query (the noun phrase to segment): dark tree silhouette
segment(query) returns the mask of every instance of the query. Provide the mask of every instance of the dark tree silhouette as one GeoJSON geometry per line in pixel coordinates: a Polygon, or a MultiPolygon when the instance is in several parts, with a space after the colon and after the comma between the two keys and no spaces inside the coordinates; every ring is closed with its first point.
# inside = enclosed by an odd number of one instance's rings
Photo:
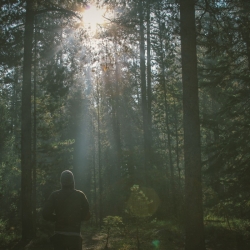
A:
{"type": "Polygon", "coordinates": [[[186,231],[186,243],[185,250],[205,250],[203,219],[202,198],[201,175],[201,157],[200,134],[199,109],[198,90],[197,65],[196,42],[195,17],[195,0],[181,0],[180,3],[181,27],[181,45],[182,67],[183,94],[184,132],[184,150],[185,172],[185,211],[186,225],[185,223],[186,231]]]}
{"type": "Polygon", "coordinates": [[[21,109],[22,113],[21,122],[22,120],[21,131],[21,167],[22,171],[21,182],[21,190],[22,212],[22,241],[26,242],[33,238],[32,202],[32,175],[31,142],[32,138],[31,133],[32,129],[31,116],[31,78],[32,56],[32,42],[33,38],[34,18],[34,13],[32,7],[32,0],[27,0],[26,5],[25,31],[24,36],[24,48],[23,71],[22,100],[22,104],[21,109]]]}

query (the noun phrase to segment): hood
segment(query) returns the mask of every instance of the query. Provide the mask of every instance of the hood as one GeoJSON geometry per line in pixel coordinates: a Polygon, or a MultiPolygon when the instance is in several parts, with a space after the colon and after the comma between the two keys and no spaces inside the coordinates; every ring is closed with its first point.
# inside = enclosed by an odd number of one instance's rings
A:
{"type": "Polygon", "coordinates": [[[72,172],[68,170],[66,170],[62,172],[61,175],[60,182],[61,180],[61,187],[64,188],[74,188],[75,186],[74,176],[72,172]]]}

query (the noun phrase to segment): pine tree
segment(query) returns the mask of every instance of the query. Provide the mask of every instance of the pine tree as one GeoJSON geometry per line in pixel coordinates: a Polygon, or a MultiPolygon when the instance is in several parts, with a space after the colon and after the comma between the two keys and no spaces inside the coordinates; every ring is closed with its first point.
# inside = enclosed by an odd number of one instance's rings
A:
{"type": "Polygon", "coordinates": [[[195,249],[200,250],[205,249],[203,218],[202,197],[201,174],[201,157],[200,134],[199,108],[198,93],[197,65],[196,44],[195,13],[195,5],[193,0],[182,0],[180,3],[181,37],[182,74],[183,88],[183,97],[184,147],[185,171],[185,229],[186,233],[185,248],[187,250],[195,249]]]}

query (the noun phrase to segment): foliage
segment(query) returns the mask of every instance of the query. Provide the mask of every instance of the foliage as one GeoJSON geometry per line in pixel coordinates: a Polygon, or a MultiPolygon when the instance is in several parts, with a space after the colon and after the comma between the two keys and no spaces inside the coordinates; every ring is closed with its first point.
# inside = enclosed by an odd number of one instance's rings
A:
{"type": "Polygon", "coordinates": [[[133,185],[131,188],[131,195],[128,201],[128,205],[127,203],[128,209],[128,213],[136,217],[147,217],[151,215],[150,211],[149,210],[149,205],[154,202],[148,198],[139,187],[139,185],[133,185]]]}
{"type": "Polygon", "coordinates": [[[103,219],[103,230],[106,234],[106,240],[105,249],[108,249],[109,242],[111,235],[112,237],[119,236],[121,232],[121,226],[123,225],[122,220],[122,218],[118,216],[108,216],[103,219]]]}
{"type": "Polygon", "coordinates": [[[110,238],[109,245],[109,249],[117,249],[121,250],[130,249],[138,249],[137,238],[138,227],[139,227],[140,241],[140,249],[179,249],[183,244],[183,230],[181,226],[177,223],[173,221],[160,221],[156,219],[150,220],[144,220],[144,223],[136,224],[130,220],[124,219],[122,229],[119,234],[114,235],[110,238]]]}
{"type": "Polygon", "coordinates": [[[14,227],[9,228],[8,225],[8,221],[3,221],[5,220],[0,219],[0,247],[3,249],[7,249],[10,245],[11,244],[18,239],[18,237],[16,233],[16,231],[14,227]]]}
{"type": "MultiPolygon", "coordinates": [[[[37,234],[42,243],[53,228],[42,222],[40,212],[45,201],[53,190],[60,188],[59,178],[62,170],[71,169],[75,174],[76,186],[87,194],[96,224],[103,222],[103,229],[107,233],[106,246],[115,249],[137,249],[139,242],[144,249],[172,249],[183,244],[183,229],[171,220],[183,221],[184,176],[183,125],[179,14],[179,1],[142,1],[142,8],[145,42],[149,36],[151,42],[150,57],[145,52],[145,63],[150,60],[151,76],[151,89],[148,85],[146,99],[152,134],[150,158],[150,164],[145,162],[145,153],[140,66],[139,2],[118,0],[98,3],[110,11],[109,23],[97,25],[97,34],[93,38],[88,28],[83,26],[77,17],[70,18],[70,14],[82,15],[85,3],[78,1],[49,1],[34,1],[34,9],[41,12],[36,18],[33,41],[32,96],[32,147],[37,159],[33,166],[34,190],[37,215],[37,234]],[[56,11],[46,12],[46,8],[60,8],[56,11]]],[[[224,247],[240,247],[240,242],[249,242],[250,189],[249,152],[250,141],[249,134],[249,69],[250,61],[249,2],[241,0],[220,1],[196,1],[197,54],[198,58],[203,178],[203,196],[208,247],[216,249],[224,247]],[[224,222],[208,222],[208,220],[219,220],[224,222]],[[222,241],[215,235],[221,235],[222,241]]],[[[23,52],[25,1],[3,1],[0,5],[1,50],[0,55],[0,195],[1,202],[0,215],[1,245],[6,246],[20,236],[21,219],[21,171],[20,164],[21,90],[23,63],[23,52]]]]}
{"type": "Polygon", "coordinates": [[[249,221],[236,219],[231,217],[229,224],[225,217],[220,217],[209,214],[205,218],[205,225],[207,244],[210,247],[214,249],[247,249],[250,243],[249,226],[249,221]]]}

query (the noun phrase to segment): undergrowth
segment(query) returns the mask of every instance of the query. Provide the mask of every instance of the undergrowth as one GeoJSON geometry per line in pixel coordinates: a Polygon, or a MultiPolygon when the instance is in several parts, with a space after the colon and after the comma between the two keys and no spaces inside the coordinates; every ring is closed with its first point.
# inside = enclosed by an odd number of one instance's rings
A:
{"type": "Polygon", "coordinates": [[[1,219],[0,220],[0,249],[7,250],[14,241],[15,243],[18,239],[19,238],[17,233],[16,232],[15,228],[11,227],[8,226],[8,222],[1,219]]]}
{"type": "Polygon", "coordinates": [[[230,219],[221,217],[213,216],[210,215],[205,217],[204,223],[205,225],[206,245],[210,248],[214,250],[242,250],[250,250],[250,221],[241,219],[231,218],[230,219]]]}
{"type": "MultiPolygon", "coordinates": [[[[164,250],[168,249],[175,250],[183,250],[185,241],[183,225],[176,220],[159,220],[155,218],[146,218],[136,221],[135,218],[124,218],[117,216],[109,216],[104,219],[103,225],[101,229],[96,225],[89,223],[84,224],[82,228],[82,233],[84,240],[84,246],[89,249],[94,250],[103,250],[107,249],[112,250],[164,250]]],[[[246,220],[233,219],[227,220],[221,217],[209,216],[204,217],[206,248],[210,250],[250,250],[250,221],[246,220]]],[[[37,229],[37,237],[26,250],[44,250],[52,249],[49,242],[49,238],[53,232],[53,226],[48,223],[44,223],[37,229]]],[[[20,233],[8,227],[6,221],[0,220],[0,250],[6,250],[11,249],[10,246],[14,244],[20,237],[20,233]]]]}

